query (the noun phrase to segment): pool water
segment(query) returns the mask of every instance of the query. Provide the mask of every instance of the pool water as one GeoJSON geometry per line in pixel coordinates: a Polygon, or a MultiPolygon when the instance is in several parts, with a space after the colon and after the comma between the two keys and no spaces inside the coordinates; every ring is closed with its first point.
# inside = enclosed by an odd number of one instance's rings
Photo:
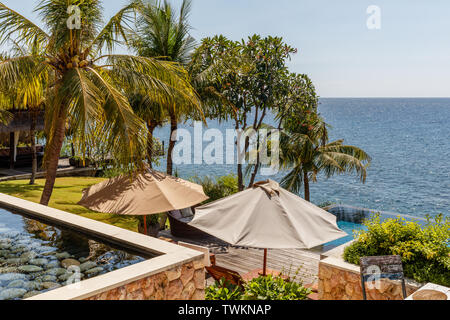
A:
{"type": "Polygon", "coordinates": [[[26,298],[63,286],[82,280],[87,279],[137,263],[144,261],[146,258],[119,250],[100,242],[92,240],[80,234],[54,227],[25,217],[0,208],[0,300],[18,300],[26,298]]]}
{"type": "Polygon", "coordinates": [[[380,213],[380,220],[383,221],[391,218],[402,217],[409,221],[413,220],[423,225],[427,221],[424,219],[388,212],[381,212],[374,210],[343,205],[337,205],[326,208],[327,211],[333,214],[337,217],[337,224],[339,228],[348,234],[347,236],[325,244],[320,249],[324,252],[330,250],[353,240],[355,231],[364,230],[368,230],[363,224],[364,220],[368,219],[377,213],[380,213]]]}

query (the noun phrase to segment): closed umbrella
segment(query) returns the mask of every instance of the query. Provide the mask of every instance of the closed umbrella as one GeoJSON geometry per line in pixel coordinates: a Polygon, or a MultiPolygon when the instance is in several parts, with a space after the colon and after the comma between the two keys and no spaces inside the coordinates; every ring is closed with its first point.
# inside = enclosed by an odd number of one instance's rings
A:
{"type": "MultiPolygon", "coordinates": [[[[83,195],[78,204],[95,211],[106,213],[111,213],[125,215],[140,215],[144,216],[154,214],[175,210],[179,210],[193,206],[202,202],[208,199],[200,185],[155,171],[148,169],[144,173],[136,174],[131,178],[130,176],[121,176],[107,180],[83,190],[83,195]]],[[[144,222],[145,229],[147,226],[145,220],[144,222]]]]}
{"type": "Polygon", "coordinates": [[[265,249],[264,256],[264,274],[266,274],[267,249],[309,249],[348,235],[338,228],[335,216],[290,192],[280,187],[277,182],[270,180],[257,183],[251,188],[223,199],[196,208],[196,214],[190,225],[233,245],[265,249]]]}

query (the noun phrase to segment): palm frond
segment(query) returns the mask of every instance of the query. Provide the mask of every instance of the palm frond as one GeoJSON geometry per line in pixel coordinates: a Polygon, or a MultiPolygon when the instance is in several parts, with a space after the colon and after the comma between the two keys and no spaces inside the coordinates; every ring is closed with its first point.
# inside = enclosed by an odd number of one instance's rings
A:
{"type": "Polygon", "coordinates": [[[292,192],[295,193],[299,193],[301,189],[303,182],[303,170],[301,165],[297,165],[284,177],[282,179],[280,183],[281,186],[287,190],[292,192]]]}
{"type": "Polygon", "coordinates": [[[134,13],[141,5],[141,1],[133,0],[130,3],[116,13],[90,43],[85,50],[85,56],[94,49],[99,53],[105,45],[107,49],[111,53],[116,44],[119,44],[121,38],[127,44],[130,38],[130,37],[134,32],[131,27],[131,24],[134,20],[134,13]]]}
{"type": "Polygon", "coordinates": [[[101,90],[105,98],[105,102],[103,106],[103,124],[104,132],[110,133],[110,138],[108,141],[108,149],[113,151],[113,155],[119,163],[126,164],[136,167],[141,166],[146,153],[145,147],[146,131],[145,123],[138,117],[134,113],[126,96],[119,91],[114,85],[114,83],[106,71],[98,71],[92,68],[88,68],[93,77],[93,81],[99,90],[101,90]]]}
{"type": "Polygon", "coordinates": [[[129,55],[108,55],[108,64],[113,66],[110,73],[120,87],[127,87],[133,90],[147,95],[149,100],[162,105],[180,105],[186,107],[195,108],[201,111],[201,105],[199,97],[188,81],[188,77],[186,71],[176,63],[158,60],[153,58],[141,57],[137,57],[129,55]]]}
{"type": "Polygon", "coordinates": [[[49,35],[45,32],[39,27],[30,20],[26,18],[22,15],[0,2],[0,44],[3,44],[10,39],[15,38],[16,43],[24,43],[29,44],[33,42],[37,42],[41,43],[45,42],[49,39],[49,35]]]}

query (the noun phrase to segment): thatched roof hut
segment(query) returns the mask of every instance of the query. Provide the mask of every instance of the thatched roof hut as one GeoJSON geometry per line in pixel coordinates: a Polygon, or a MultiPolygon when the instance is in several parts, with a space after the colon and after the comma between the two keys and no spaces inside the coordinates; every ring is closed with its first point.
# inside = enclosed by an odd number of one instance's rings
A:
{"type": "MultiPolygon", "coordinates": [[[[13,115],[13,119],[7,124],[0,124],[0,165],[4,167],[6,166],[12,168],[17,164],[21,166],[26,165],[31,161],[31,149],[26,147],[18,148],[19,144],[31,145],[30,134],[30,129],[32,124],[33,114],[27,110],[9,110],[13,115]],[[14,152],[10,152],[10,150],[14,150],[14,152]]],[[[36,124],[35,131],[44,131],[44,111],[38,111],[34,115],[36,118],[36,124]]],[[[38,147],[38,152],[42,153],[42,147],[38,147]]],[[[40,158],[41,154],[38,155],[40,158]]]]}

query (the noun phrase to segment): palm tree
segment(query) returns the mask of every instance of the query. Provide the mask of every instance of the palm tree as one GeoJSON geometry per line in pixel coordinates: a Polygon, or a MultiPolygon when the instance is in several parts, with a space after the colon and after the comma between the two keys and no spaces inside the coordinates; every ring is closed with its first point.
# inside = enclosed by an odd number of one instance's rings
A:
{"type": "Polygon", "coordinates": [[[355,172],[360,175],[360,179],[364,184],[367,174],[366,170],[370,164],[371,160],[370,156],[365,152],[359,148],[354,146],[344,145],[344,140],[339,140],[332,142],[328,142],[328,134],[326,124],[320,119],[313,124],[303,126],[306,132],[284,133],[280,141],[281,151],[281,162],[283,168],[289,168],[288,174],[282,179],[281,184],[286,189],[299,194],[302,184],[304,187],[304,194],[305,200],[310,201],[310,181],[316,182],[318,174],[322,172],[328,178],[336,174],[355,172]]]}
{"type": "Polygon", "coordinates": [[[81,141],[89,134],[94,134],[100,126],[108,137],[107,146],[117,162],[133,171],[142,167],[146,146],[146,128],[142,120],[135,115],[126,96],[126,92],[137,91],[144,93],[156,103],[162,103],[181,95],[187,99],[195,96],[187,80],[187,73],[175,63],[147,57],[138,57],[127,54],[114,54],[113,50],[116,44],[126,42],[130,33],[128,24],[139,5],[138,1],[132,1],[104,24],[102,16],[101,0],[42,0],[35,10],[42,19],[43,28],[0,2],[0,43],[4,44],[8,39],[12,39],[20,45],[41,44],[44,49],[39,52],[13,57],[0,63],[0,88],[7,88],[41,74],[48,78],[46,89],[45,114],[45,131],[47,142],[44,160],[46,179],[40,203],[48,205],[54,186],[60,153],[68,122],[81,141]]]}
{"type": "Polygon", "coordinates": [[[167,109],[163,105],[153,102],[141,94],[133,93],[129,98],[130,103],[136,115],[143,119],[147,125],[148,134],[147,141],[147,161],[150,168],[152,168],[155,155],[154,140],[154,131],[157,127],[161,127],[166,123],[167,119],[167,109]]]}
{"type": "MultiPolygon", "coordinates": [[[[188,23],[188,19],[191,7],[191,0],[183,0],[178,17],[175,10],[171,4],[166,0],[162,2],[156,1],[147,1],[143,0],[142,5],[139,11],[140,14],[137,21],[137,31],[132,46],[138,55],[144,57],[157,57],[169,61],[176,62],[184,66],[189,62],[190,56],[195,44],[195,40],[189,35],[190,27],[188,23]]],[[[170,138],[167,157],[167,174],[173,175],[173,167],[172,154],[175,144],[175,133],[178,128],[178,124],[182,117],[193,108],[193,104],[188,104],[184,102],[175,100],[168,103],[163,106],[167,111],[167,115],[170,123],[170,138]]],[[[159,117],[153,125],[160,125],[159,117]]],[[[150,114],[145,117],[150,120],[154,114],[150,114]]],[[[163,115],[159,110],[157,116],[163,115]]],[[[150,113],[153,113],[150,107],[150,113]]]]}

